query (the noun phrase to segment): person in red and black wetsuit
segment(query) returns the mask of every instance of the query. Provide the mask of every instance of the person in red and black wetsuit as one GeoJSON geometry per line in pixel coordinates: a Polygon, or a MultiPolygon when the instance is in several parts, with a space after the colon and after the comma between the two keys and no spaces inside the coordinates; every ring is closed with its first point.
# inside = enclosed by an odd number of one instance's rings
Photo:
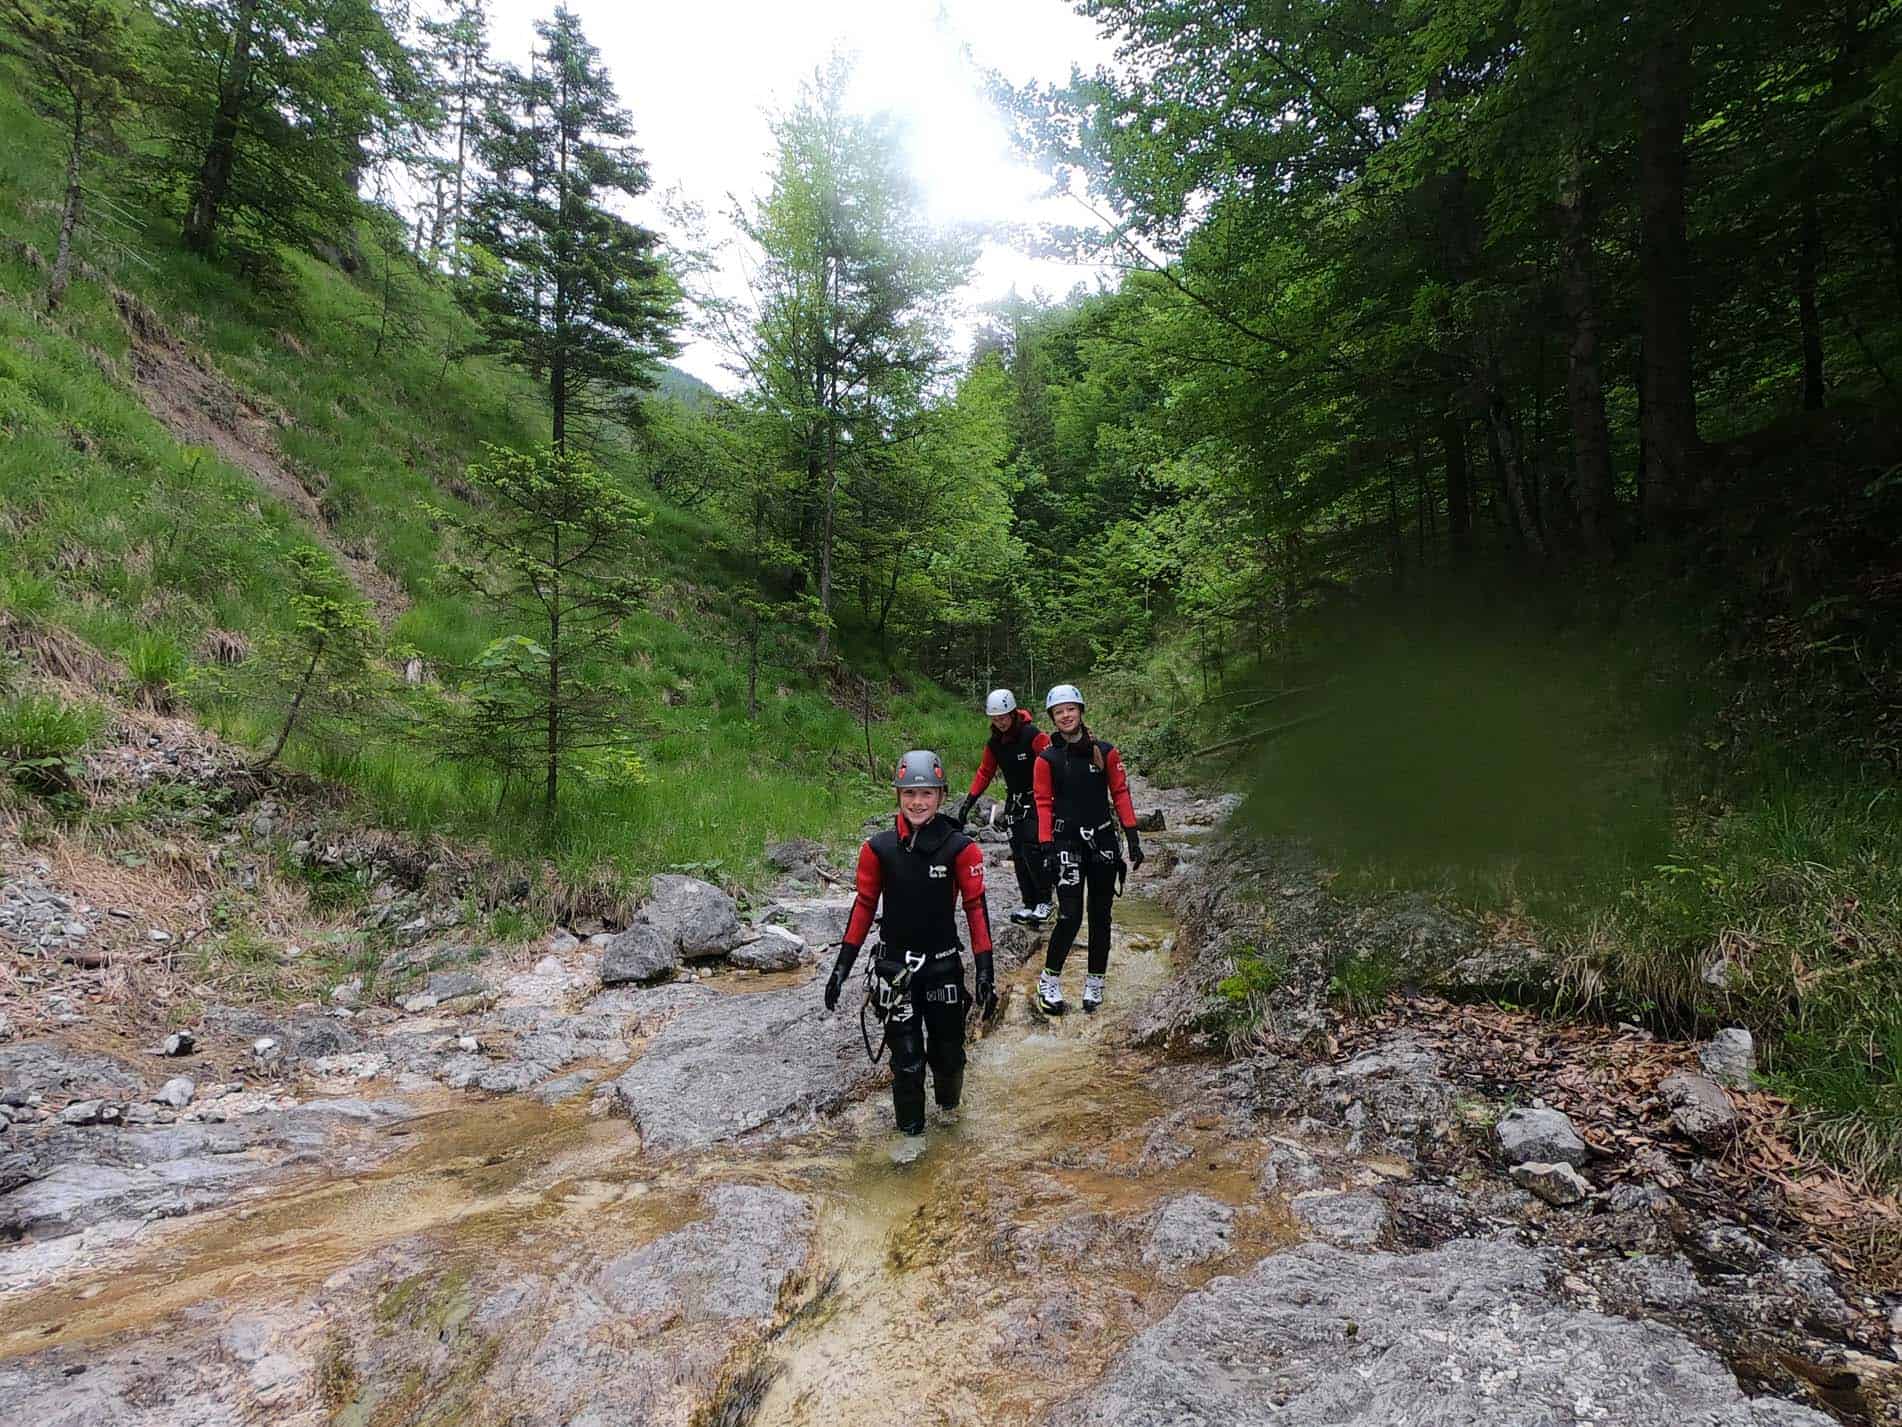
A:
{"type": "Polygon", "coordinates": [[[929,1063],[941,1120],[955,1121],[964,1079],[966,1011],[974,1003],[988,1015],[995,1013],[995,984],[981,850],[941,809],[947,786],[943,766],[934,751],[906,752],[894,776],[900,810],[896,826],[870,838],[861,846],[856,873],[856,895],[841,948],[825,988],[825,1008],[833,1010],[878,909],[880,938],[874,970],[889,982],[910,966],[909,984],[886,1020],[886,1042],[892,1052],[894,1112],[901,1134],[920,1137],[925,1131],[924,1073],[929,1063]],[[976,974],[976,997],[971,999],[965,985],[954,914],[961,900],[969,929],[976,974]]]}
{"type": "Polygon", "coordinates": [[[960,827],[964,827],[975,804],[997,774],[1002,774],[1008,794],[1005,815],[1012,861],[1021,897],[1021,910],[1012,913],[1012,921],[1040,925],[1049,915],[1049,889],[1042,872],[1033,799],[1033,770],[1037,755],[1050,745],[1049,736],[1036,727],[1030,710],[1019,707],[1010,689],[996,689],[987,697],[986,710],[992,730],[968,793],[955,816],[960,827]]]}
{"type": "Polygon", "coordinates": [[[1076,685],[1053,686],[1045,700],[1058,734],[1036,760],[1033,782],[1040,848],[1056,892],[1058,910],[1033,1006],[1048,1016],[1065,1013],[1060,976],[1088,905],[1088,959],[1082,1006],[1086,1013],[1094,1013],[1103,1002],[1110,943],[1112,902],[1117,890],[1122,852],[1115,835],[1119,824],[1126,838],[1129,866],[1139,868],[1144,859],[1124,767],[1115,746],[1093,737],[1083,721],[1084,700],[1076,685]]]}

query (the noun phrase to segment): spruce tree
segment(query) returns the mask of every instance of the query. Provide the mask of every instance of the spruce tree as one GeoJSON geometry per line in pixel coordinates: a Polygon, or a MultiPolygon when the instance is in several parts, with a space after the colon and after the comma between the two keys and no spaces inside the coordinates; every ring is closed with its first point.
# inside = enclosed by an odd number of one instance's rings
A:
{"type": "Polygon", "coordinates": [[[555,450],[566,451],[571,417],[590,417],[614,406],[630,420],[639,414],[632,397],[657,385],[656,363],[676,353],[677,289],[660,264],[658,235],[617,215],[607,206],[614,197],[636,198],[650,186],[647,168],[632,140],[633,125],[574,13],[559,8],[551,20],[536,24],[541,43],[529,70],[503,69],[478,151],[489,172],[470,213],[470,238],[485,253],[462,296],[483,334],[475,350],[500,356],[546,384],[555,450]]]}

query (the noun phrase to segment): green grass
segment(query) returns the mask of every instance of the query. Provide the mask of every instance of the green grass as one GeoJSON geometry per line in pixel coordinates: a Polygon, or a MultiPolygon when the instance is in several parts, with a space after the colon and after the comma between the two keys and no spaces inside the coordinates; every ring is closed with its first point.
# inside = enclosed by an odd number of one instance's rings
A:
{"type": "Polygon", "coordinates": [[[51,797],[71,792],[81,768],[79,755],[99,733],[104,718],[96,707],[69,704],[54,696],[27,692],[0,699],[0,776],[31,793],[51,797]]]}
{"type": "MultiPolygon", "coordinates": [[[[255,711],[218,702],[188,677],[226,633],[255,644],[286,620],[287,551],[313,533],[388,577],[387,640],[449,674],[505,629],[437,578],[438,536],[421,503],[455,501],[461,473],[488,443],[522,446],[547,437],[540,394],[521,375],[485,359],[444,362],[473,335],[445,287],[402,274],[415,337],[374,350],[382,255],[367,241],[368,269],[353,278],[307,255],[286,254],[282,280],[267,294],[178,248],[175,218],[152,213],[143,232],[117,233],[131,252],[104,259],[96,241],[83,251],[267,418],[227,411],[239,426],[262,427],[322,513],[316,529],[212,449],[182,443],[149,412],[134,383],[134,341],[106,283],[81,279],[55,321],[37,310],[41,274],[0,241],[0,614],[75,634],[128,672],[121,694],[162,708],[183,689],[210,726],[256,748],[274,732],[255,711]]],[[[842,847],[891,794],[867,773],[863,729],[797,666],[762,670],[758,719],[747,718],[744,652],[721,593],[738,571],[713,521],[651,500],[649,610],[625,626],[616,673],[629,688],[628,725],[642,747],[647,780],[630,788],[569,784],[552,840],[532,798],[504,798],[491,776],[439,763],[404,742],[370,738],[346,749],[291,743],[285,763],[348,783],[372,817],[391,827],[486,840],[503,856],[553,864],[565,880],[628,885],[666,868],[697,868],[740,883],[755,877],[765,840],[814,835],[842,847]]],[[[50,250],[60,144],[7,86],[0,68],[0,195],[0,237],[50,250]]],[[[937,746],[966,777],[983,740],[982,719],[928,688],[881,704],[871,743],[881,770],[909,745],[937,746]]],[[[610,471],[628,454],[609,445],[597,455],[610,471]]]]}

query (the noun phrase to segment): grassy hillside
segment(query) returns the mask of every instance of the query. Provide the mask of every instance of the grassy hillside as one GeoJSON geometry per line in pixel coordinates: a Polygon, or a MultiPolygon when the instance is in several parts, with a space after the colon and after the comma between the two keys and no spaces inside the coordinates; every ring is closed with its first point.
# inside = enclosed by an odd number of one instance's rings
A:
{"type": "MultiPolygon", "coordinates": [[[[315,537],[375,602],[392,646],[412,648],[438,669],[466,660],[503,629],[437,580],[438,539],[422,503],[456,500],[460,473],[487,443],[527,445],[547,436],[539,395],[523,378],[485,359],[453,360],[471,333],[445,288],[366,243],[368,264],[353,276],[307,255],[287,254],[284,280],[265,292],[179,250],[172,218],[127,207],[142,227],[116,221],[81,249],[92,265],[56,319],[39,312],[39,255],[52,248],[60,141],[0,83],[0,611],[22,651],[70,650],[106,700],[145,685],[189,688],[192,664],[254,641],[285,619],[286,549],[315,537]]],[[[657,580],[647,610],[626,628],[623,649],[635,693],[628,720],[648,730],[648,782],[630,795],[575,790],[551,847],[530,818],[496,817],[497,789],[489,780],[388,743],[325,758],[293,747],[289,758],[357,789],[375,816],[392,825],[489,838],[504,853],[552,853],[565,869],[634,875],[669,866],[713,863],[744,879],[767,837],[843,835],[884,798],[870,785],[859,721],[796,667],[767,671],[759,720],[746,717],[744,665],[721,595],[723,558],[704,522],[644,496],[655,509],[647,556],[657,580]]],[[[881,759],[909,742],[975,742],[967,720],[938,689],[882,698],[871,740],[881,759]]],[[[232,738],[257,738],[248,709],[200,703],[197,713],[232,738]]],[[[598,452],[611,471],[631,453],[598,452]]]]}

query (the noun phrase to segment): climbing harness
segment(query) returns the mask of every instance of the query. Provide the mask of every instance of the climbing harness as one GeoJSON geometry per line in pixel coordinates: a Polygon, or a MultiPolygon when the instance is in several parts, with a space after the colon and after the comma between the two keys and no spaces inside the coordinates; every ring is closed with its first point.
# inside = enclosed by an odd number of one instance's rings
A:
{"type": "Polygon", "coordinates": [[[882,1059],[888,1039],[888,1022],[895,1016],[900,1019],[907,1019],[911,1011],[909,996],[912,979],[924,966],[928,958],[924,952],[906,951],[902,964],[888,977],[878,970],[879,958],[875,955],[869,958],[865,974],[866,990],[859,1014],[862,1039],[871,1062],[875,1065],[882,1059]],[[878,1047],[873,1048],[866,1017],[869,1011],[881,1027],[878,1047]]]}

